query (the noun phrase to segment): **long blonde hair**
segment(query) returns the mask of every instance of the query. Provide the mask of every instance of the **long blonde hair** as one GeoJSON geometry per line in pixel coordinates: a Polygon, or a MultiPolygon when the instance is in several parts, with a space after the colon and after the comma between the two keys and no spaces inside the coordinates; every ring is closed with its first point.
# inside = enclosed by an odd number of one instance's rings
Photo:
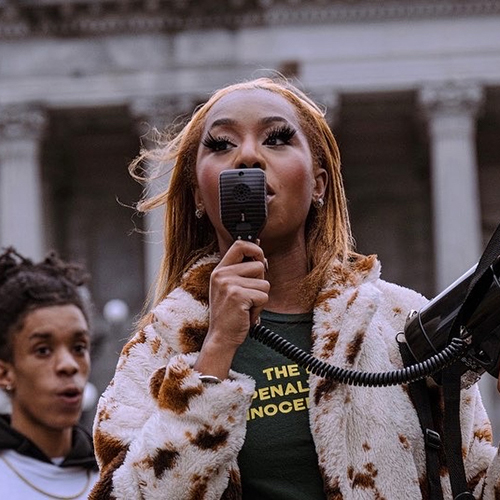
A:
{"type": "Polygon", "coordinates": [[[207,102],[196,109],[191,118],[173,138],[167,140],[156,149],[150,150],[143,149],[140,154],[129,166],[130,174],[139,181],[148,181],[143,174],[149,164],[161,165],[171,170],[171,176],[168,188],[151,197],[145,196],[137,205],[138,210],[145,212],[164,205],[164,253],[156,285],[154,304],[159,302],[180,283],[182,275],[198,258],[218,251],[214,228],[206,216],[198,220],[195,215],[196,208],[193,194],[196,181],[195,173],[197,153],[207,114],[218,100],[234,91],[261,89],[281,95],[294,106],[301,126],[309,142],[315,168],[325,168],[329,178],[324,196],[324,206],[320,208],[311,206],[306,226],[307,253],[309,274],[306,280],[310,287],[317,288],[321,283],[329,264],[333,260],[345,261],[351,255],[353,246],[344,188],[340,170],[340,153],[335,139],[324,117],[324,111],[299,89],[283,78],[279,79],[264,77],[227,86],[214,92],[207,102]]]}

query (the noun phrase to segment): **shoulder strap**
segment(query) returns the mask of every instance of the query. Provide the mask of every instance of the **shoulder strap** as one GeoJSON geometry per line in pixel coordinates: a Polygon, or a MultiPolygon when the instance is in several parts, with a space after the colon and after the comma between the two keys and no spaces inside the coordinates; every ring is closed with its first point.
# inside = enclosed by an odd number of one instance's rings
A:
{"type": "Polygon", "coordinates": [[[443,420],[445,452],[452,490],[454,500],[474,500],[474,497],[468,488],[463,460],[462,449],[462,441],[460,415],[461,367],[457,362],[442,371],[442,380],[444,400],[444,416],[443,420]]]}
{"type": "MultiPolygon", "coordinates": [[[[410,395],[417,412],[424,438],[426,458],[426,470],[427,482],[429,490],[429,498],[436,500],[443,500],[443,496],[440,478],[440,469],[439,454],[441,447],[441,439],[440,434],[436,431],[431,410],[431,403],[426,381],[422,379],[409,384],[410,395]]],[[[404,342],[398,342],[402,358],[405,366],[409,366],[416,363],[406,343],[404,342]]]]}

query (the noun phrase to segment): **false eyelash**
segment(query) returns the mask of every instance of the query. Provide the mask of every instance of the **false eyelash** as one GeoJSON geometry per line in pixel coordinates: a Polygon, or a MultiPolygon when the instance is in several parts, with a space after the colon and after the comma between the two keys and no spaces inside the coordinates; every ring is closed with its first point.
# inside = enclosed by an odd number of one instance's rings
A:
{"type": "Polygon", "coordinates": [[[296,133],[296,130],[288,125],[282,125],[271,130],[267,136],[267,140],[277,139],[281,139],[283,142],[288,143],[296,133]]]}
{"type": "Polygon", "coordinates": [[[220,150],[221,146],[231,142],[228,137],[213,137],[213,135],[209,132],[208,131],[207,136],[204,140],[203,138],[202,144],[206,147],[212,150],[220,150]]]}

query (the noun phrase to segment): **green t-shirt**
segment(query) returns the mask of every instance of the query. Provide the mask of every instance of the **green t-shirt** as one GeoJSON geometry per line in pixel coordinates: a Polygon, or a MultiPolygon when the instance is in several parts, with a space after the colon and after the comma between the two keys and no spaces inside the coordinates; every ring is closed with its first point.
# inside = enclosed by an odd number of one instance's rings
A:
{"type": "MultiPolygon", "coordinates": [[[[252,376],[256,382],[256,389],[250,410],[247,415],[247,432],[245,442],[238,459],[241,472],[244,500],[324,500],[323,484],[319,471],[316,452],[310,431],[308,410],[309,400],[308,373],[296,364],[255,340],[248,338],[235,355],[232,368],[237,371],[252,376]]],[[[311,349],[312,314],[280,314],[263,311],[261,315],[262,324],[307,352],[311,349]]]]}

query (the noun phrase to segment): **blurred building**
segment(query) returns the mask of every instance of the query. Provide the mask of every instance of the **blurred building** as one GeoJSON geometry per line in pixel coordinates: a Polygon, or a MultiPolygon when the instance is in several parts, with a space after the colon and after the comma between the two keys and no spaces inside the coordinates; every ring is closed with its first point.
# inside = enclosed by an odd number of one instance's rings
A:
{"type": "Polygon", "coordinates": [[[152,126],[163,128],[179,116],[186,116],[216,88],[238,80],[264,75],[271,69],[297,79],[311,96],[327,107],[327,117],[339,141],[355,237],[360,252],[378,254],[383,263],[383,277],[433,296],[473,265],[500,218],[500,0],[0,0],[0,246],[13,245],[36,258],[54,246],[67,258],[83,260],[93,275],[92,294],[97,307],[97,325],[112,341],[102,342],[93,377],[99,390],[106,385],[113,372],[117,353],[130,332],[131,318],[139,312],[158,265],[162,247],[157,214],[139,218],[131,208],[143,189],[128,176],[127,164],[138,152],[141,136],[152,126]],[[109,301],[119,299],[131,313],[107,322],[101,312],[109,301]]]}

